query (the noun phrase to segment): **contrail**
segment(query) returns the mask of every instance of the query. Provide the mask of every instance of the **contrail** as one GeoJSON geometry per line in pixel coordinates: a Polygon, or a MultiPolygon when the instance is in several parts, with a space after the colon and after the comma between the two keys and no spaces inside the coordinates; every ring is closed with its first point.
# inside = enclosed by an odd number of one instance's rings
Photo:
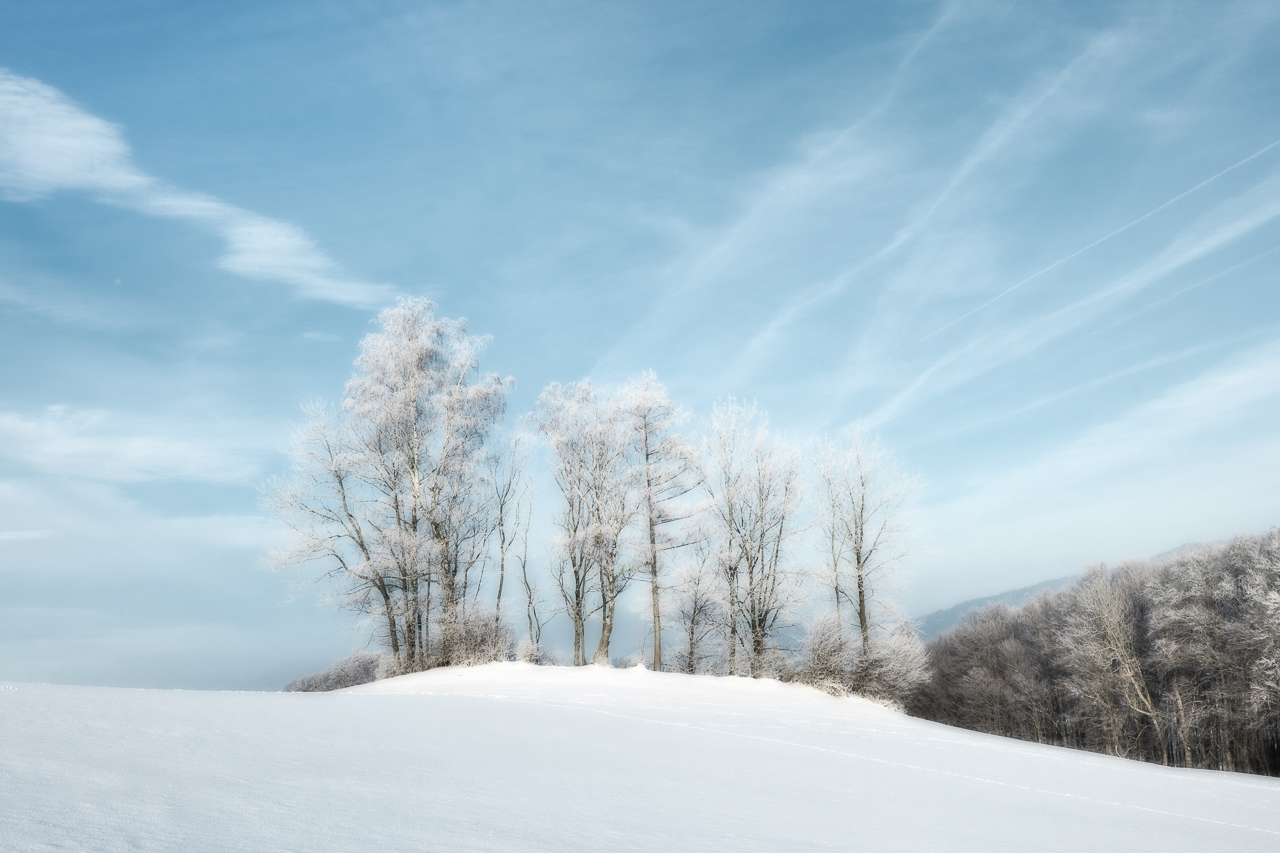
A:
{"type": "Polygon", "coordinates": [[[1250,162],[1280,144],[1280,140],[1276,140],[1258,151],[1223,170],[1141,216],[1013,285],[990,299],[916,341],[917,344],[922,342],[961,322],[976,313],[986,308],[1026,284],[1131,228],[1236,169],[1250,162]]]}
{"type": "Polygon", "coordinates": [[[1280,245],[1253,256],[1192,285],[1183,288],[1146,306],[1141,310],[1147,310],[1168,302],[1189,291],[1198,288],[1268,255],[1280,250],[1280,245]]]}

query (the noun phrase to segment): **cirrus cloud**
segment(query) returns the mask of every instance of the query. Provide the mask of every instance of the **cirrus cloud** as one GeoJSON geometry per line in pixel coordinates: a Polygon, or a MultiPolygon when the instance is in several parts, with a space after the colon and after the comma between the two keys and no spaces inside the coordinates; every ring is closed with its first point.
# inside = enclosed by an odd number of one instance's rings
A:
{"type": "Polygon", "coordinates": [[[220,268],[243,277],[289,285],[302,297],[366,307],[386,302],[396,294],[390,286],[349,279],[301,228],[198,193],[173,187],[135,167],[120,127],[81,109],[61,91],[42,82],[0,68],[0,195],[12,202],[32,201],[59,192],[78,191],[94,194],[101,201],[161,217],[191,220],[222,235],[227,249],[217,262],[220,268]]]}

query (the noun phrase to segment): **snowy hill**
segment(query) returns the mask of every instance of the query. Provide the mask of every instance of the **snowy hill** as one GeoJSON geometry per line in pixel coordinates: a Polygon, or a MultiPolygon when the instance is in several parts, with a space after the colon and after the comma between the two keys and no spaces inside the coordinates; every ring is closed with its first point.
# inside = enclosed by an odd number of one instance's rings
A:
{"type": "Polygon", "coordinates": [[[512,663],[423,673],[329,694],[226,693],[19,685],[0,686],[0,850],[359,851],[442,850],[1006,850],[1071,851],[1121,849],[1272,851],[1280,848],[1280,780],[1205,771],[1177,770],[997,738],[916,720],[862,700],[833,698],[793,684],[588,668],[541,668],[512,663]]]}

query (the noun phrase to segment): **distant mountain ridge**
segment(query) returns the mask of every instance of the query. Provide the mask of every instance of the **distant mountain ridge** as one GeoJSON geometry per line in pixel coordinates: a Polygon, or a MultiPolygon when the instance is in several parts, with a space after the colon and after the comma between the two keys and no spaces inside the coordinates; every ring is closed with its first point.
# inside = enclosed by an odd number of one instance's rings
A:
{"type": "MultiPolygon", "coordinates": [[[[912,622],[921,641],[927,641],[955,627],[966,613],[1000,600],[1012,608],[1022,606],[1041,591],[1057,591],[1079,578],[1081,574],[1075,574],[1044,581],[1033,585],[988,596],[965,601],[948,608],[930,613],[912,622]]],[[[1163,562],[1220,542],[1207,543],[1196,542],[1184,544],[1151,557],[1148,562],[1155,563],[1163,562]]]]}
{"type": "Polygon", "coordinates": [[[946,609],[935,611],[912,622],[921,641],[927,641],[955,627],[966,613],[995,602],[1003,602],[1010,607],[1018,607],[1030,600],[1041,591],[1055,591],[1064,587],[1077,579],[1080,575],[1071,575],[1040,582],[1033,585],[988,596],[964,601],[946,609]]]}

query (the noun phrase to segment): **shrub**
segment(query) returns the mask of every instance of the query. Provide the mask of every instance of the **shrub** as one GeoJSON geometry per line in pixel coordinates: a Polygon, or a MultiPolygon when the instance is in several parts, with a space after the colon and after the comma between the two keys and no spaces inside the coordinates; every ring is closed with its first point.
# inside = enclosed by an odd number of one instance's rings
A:
{"type": "Polygon", "coordinates": [[[803,647],[801,660],[796,676],[798,681],[837,696],[849,695],[852,686],[850,677],[853,664],[850,644],[835,616],[829,616],[819,620],[812,625],[803,647]]]}
{"type": "Polygon", "coordinates": [[[282,688],[287,692],[323,692],[341,689],[371,682],[380,678],[379,672],[384,660],[384,655],[362,651],[357,651],[331,665],[327,670],[295,680],[282,688]]]}

